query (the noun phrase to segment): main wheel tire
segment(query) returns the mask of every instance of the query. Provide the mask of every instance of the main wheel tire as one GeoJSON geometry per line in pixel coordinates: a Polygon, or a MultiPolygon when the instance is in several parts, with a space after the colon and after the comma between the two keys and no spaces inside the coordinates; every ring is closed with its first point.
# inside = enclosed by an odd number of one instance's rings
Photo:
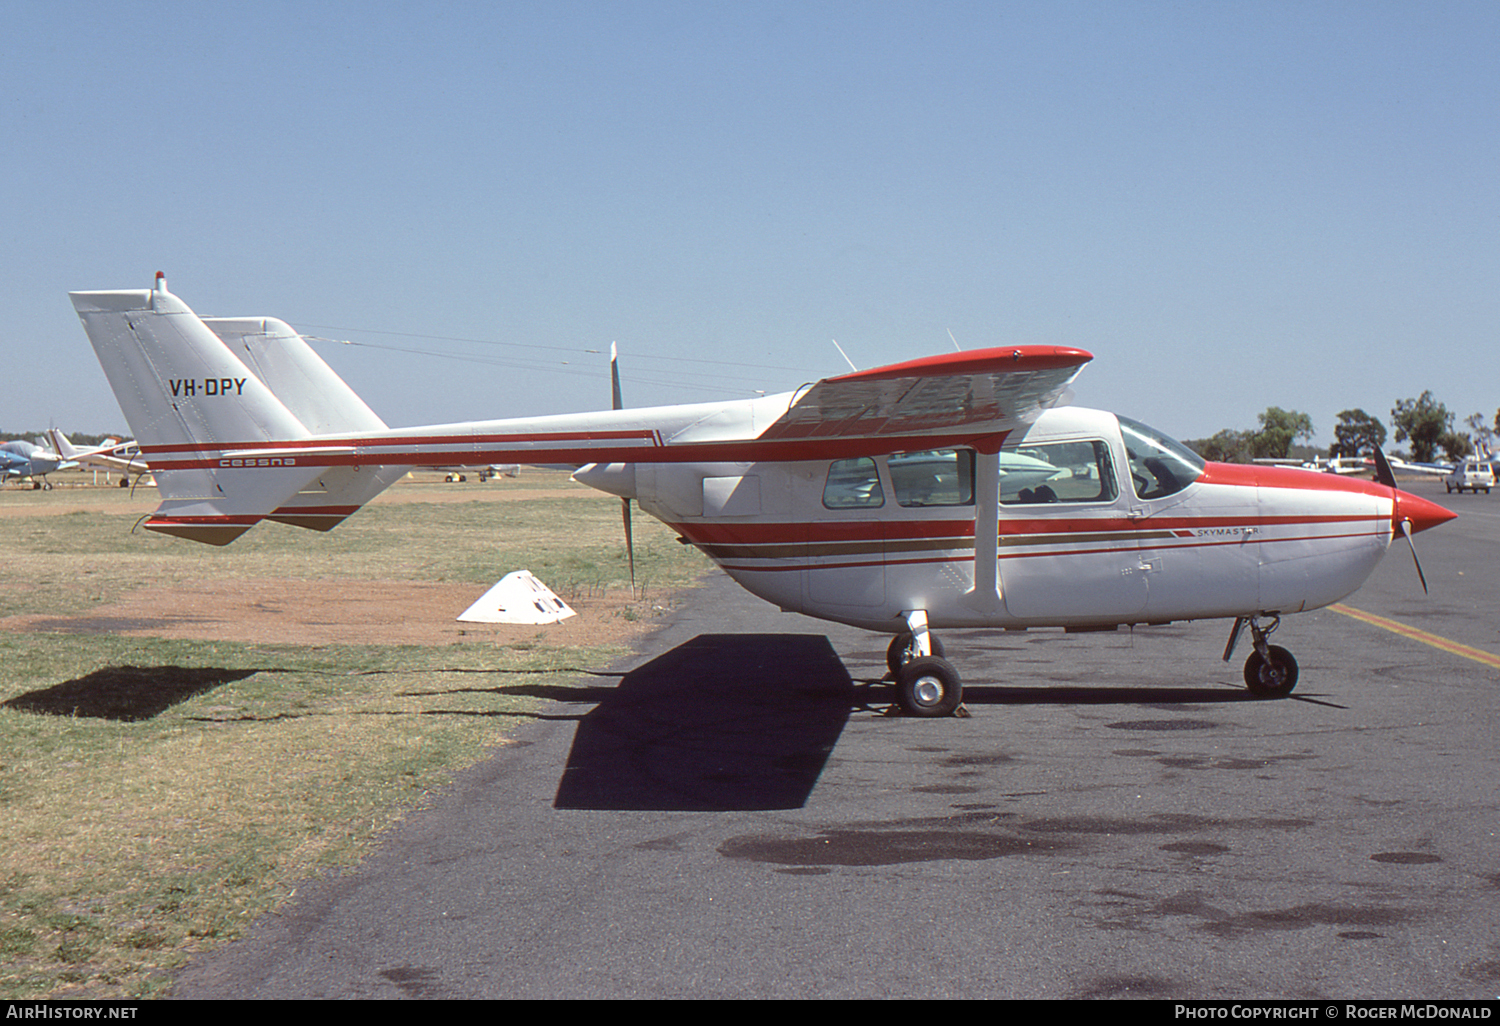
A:
{"type": "Polygon", "coordinates": [[[962,685],[957,671],[947,660],[937,656],[918,656],[909,661],[896,672],[896,690],[897,702],[908,715],[920,717],[943,717],[953,715],[962,702],[962,685]]]}
{"type": "Polygon", "coordinates": [[[1297,662],[1289,651],[1279,646],[1268,646],[1268,659],[1264,659],[1257,650],[1252,652],[1245,665],[1244,678],[1248,689],[1258,697],[1273,698],[1285,697],[1291,693],[1297,684],[1299,672],[1297,662]]]}
{"type": "MultiPolygon", "coordinates": [[[[914,638],[910,632],[903,632],[896,635],[888,647],[887,656],[887,665],[892,674],[898,674],[902,666],[917,657],[914,646],[914,638]]],[[[936,636],[929,633],[929,644],[932,650],[931,655],[941,657],[945,655],[942,643],[936,636]]]]}

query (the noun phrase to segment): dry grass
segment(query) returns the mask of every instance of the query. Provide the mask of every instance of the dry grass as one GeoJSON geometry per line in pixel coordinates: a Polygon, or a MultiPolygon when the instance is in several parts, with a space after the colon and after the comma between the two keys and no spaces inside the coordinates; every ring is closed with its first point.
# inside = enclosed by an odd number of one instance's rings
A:
{"type": "Polygon", "coordinates": [[[649,597],[643,602],[625,588],[618,501],[567,485],[564,475],[529,474],[516,481],[461,486],[409,483],[326,536],[266,524],[223,551],[129,531],[156,498],[102,489],[0,494],[0,520],[10,559],[0,598],[0,918],[0,996],[149,996],[194,951],[235,937],[253,918],[288,897],[300,879],[352,862],[423,796],[493,750],[549,700],[587,699],[579,673],[608,666],[669,590],[694,578],[705,564],[658,525],[637,518],[637,555],[649,597]],[[601,629],[574,633],[566,646],[544,627],[454,635],[447,621],[429,644],[288,644],[288,607],[267,612],[270,623],[252,640],[202,640],[68,630],[105,608],[133,608],[141,597],[207,581],[221,590],[242,581],[302,583],[336,575],[342,582],[410,581],[478,587],[523,564],[567,597],[600,596],[591,614],[601,629]]]}

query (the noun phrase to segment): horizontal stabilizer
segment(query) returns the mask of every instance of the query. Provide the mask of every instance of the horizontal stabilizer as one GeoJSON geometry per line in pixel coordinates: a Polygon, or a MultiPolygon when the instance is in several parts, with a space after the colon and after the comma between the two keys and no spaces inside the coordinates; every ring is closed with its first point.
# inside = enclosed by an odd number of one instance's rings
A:
{"type": "Polygon", "coordinates": [[[366,503],[409,472],[406,466],[371,466],[324,467],[315,479],[285,503],[267,515],[266,519],[298,527],[325,532],[331,530],[366,503]]]}

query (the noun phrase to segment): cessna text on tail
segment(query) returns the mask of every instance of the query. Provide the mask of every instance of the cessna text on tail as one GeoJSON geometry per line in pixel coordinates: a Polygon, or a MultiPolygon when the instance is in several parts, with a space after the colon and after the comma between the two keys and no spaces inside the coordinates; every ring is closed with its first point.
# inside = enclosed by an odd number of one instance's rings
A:
{"type": "Polygon", "coordinates": [[[577,480],[635,503],[702,550],[746,589],[785,609],[894,635],[888,657],[902,708],[914,715],[950,715],[961,702],[961,681],[933,632],[946,628],[1055,626],[1093,628],[1184,619],[1225,618],[1235,622],[1225,659],[1247,625],[1254,645],[1244,672],[1248,688],[1263,695],[1288,694],[1298,679],[1291,654],[1265,640],[1283,616],[1333,603],[1361,587],[1397,534],[1409,535],[1453,517],[1446,509],[1396,488],[1388,470],[1374,482],[1285,468],[1208,463],[1161,433],[1114,414],[1056,405],[1091,354],[1061,347],[1011,347],[951,353],[822,380],[795,392],[742,401],[388,429],[287,325],[271,318],[207,320],[198,317],[159,280],[151,290],[72,293],[73,302],[165,498],[146,528],[221,545],[266,519],[327,530],[412,467],[504,463],[580,464],[577,480]]]}

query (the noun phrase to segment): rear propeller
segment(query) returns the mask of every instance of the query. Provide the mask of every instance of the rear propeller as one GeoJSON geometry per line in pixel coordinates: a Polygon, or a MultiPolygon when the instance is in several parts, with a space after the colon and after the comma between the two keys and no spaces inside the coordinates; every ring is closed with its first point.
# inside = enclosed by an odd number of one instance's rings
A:
{"type": "Polygon", "coordinates": [[[1393,495],[1393,528],[1407,540],[1424,593],[1428,594],[1428,586],[1414,544],[1410,521],[1401,515],[1400,491],[1397,486],[1393,471],[1387,458],[1381,449],[1376,448],[1374,452],[1376,467],[1375,482],[1391,487],[1393,495]]]}
{"type": "MultiPolygon", "coordinates": [[[[629,499],[622,497],[622,521],[627,548],[632,595],[634,600],[636,582],[631,511],[629,499]]],[[[623,409],[622,392],[618,368],[617,345],[611,342],[610,362],[612,389],[612,410],[623,409]]]]}

